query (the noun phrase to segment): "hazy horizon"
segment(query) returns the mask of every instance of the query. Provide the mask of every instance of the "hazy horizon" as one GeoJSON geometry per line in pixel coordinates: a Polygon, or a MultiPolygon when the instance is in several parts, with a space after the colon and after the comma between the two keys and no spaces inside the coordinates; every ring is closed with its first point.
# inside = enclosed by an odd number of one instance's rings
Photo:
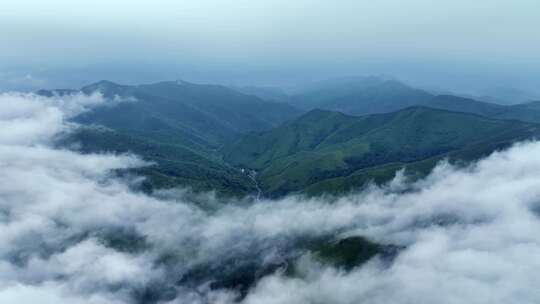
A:
{"type": "Polygon", "coordinates": [[[441,3],[434,7],[432,2],[425,0],[409,1],[406,6],[398,1],[387,0],[374,3],[366,1],[293,1],[275,0],[262,2],[238,1],[163,1],[159,3],[142,1],[94,1],[85,3],[62,0],[48,1],[23,0],[6,4],[0,12],[0,23],[3,42],[11,47],[0,50],[0,90],[35,90],[41,88],[73,88],[102,79],[131,84],[173,79],[232,85],[261,85],[285,87],[334,77],[364,75],[388,75],[414,85],[430,89],[454,91],[461,93],[479,94],[497,87],[512,88],[538,94],[540,63],[537,55],[540,50],[540,39],[535,39],[540,22],[537,17],[540,10],[535,1],[523,0],[509,2],[491,1],[472,3],[464,0],[441,3]]]}

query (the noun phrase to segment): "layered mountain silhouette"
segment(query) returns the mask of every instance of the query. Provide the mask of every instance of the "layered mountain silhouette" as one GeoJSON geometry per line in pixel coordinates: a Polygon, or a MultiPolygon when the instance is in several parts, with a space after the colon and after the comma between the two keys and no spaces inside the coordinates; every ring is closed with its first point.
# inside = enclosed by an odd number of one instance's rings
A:
{"type": "Polygon", "coordinates": [[[118,152],[132,152],[152,161],[158,165],[143,170],[149,181],[147,188],[179,186],[188,186],[203,190],[214,190],[228,192],[235,194],[250,192],[253,186],[249,178],[224,163],[216,150],[224,144],[248,132],[267,130],[301,114],[299,110],[289,105],[275,102],[266,101],[254,96],[243,94],[225,87],[216,85],[200,85],[181,81],[161,82],[152,84],[132,86],[118,84],[108,81],[101,81],[84,87],[80,90],[40,90],[38,94],[49,96],[82,92],[86,94],[101,93],[107,100],[106,104],[73,118],[75,122],[87,126],[63,141],[63,144],[78,143],[81,149],[87,152],[105,151],[118,152]]]}
{"type": "Polygon", "coordinates": [[[458,161],[473,160],[518,141],[533,138],[539,134],[540,102],[504,106],[451,95],[437,95],[410,87],[396,80],[368,77],[331,81],[308,86],[291,96],[278,95],[283,102],[270,101],[223,86],[195,84],[183,81],[172,81],[141,85],[122,85],[108,81],[101,81],[76,90],[41,90],[36,93],[47,96],[81,93],[87,94],[100,93],[106,98],[105,104],[73,118],[81,127],[61,140],[58,144],[86,152],[134,153],[151,162],[150,166],[132,171],[145,177],[142,187],[145,191],[173,187],[189,187],[199,191],[214,190],[221,194],[241,196],[259,191],[266,196],[275,197],[291,193],[324,194],[355,190],[371,181],[386,182],[399,170],[406,167],[410,176],[426,174],[443,157],[458,161]]]}
{"type": "Polygon", "coordinates": [[[509,105],[502,105],[480,101],[469,98],[451,95],[437,95],[424,90],[414,88],[396,80],[377,77],[356,77],[350,78],[336,79],[313,84],[303,89],[298,93],[290,97],[289,102],[293,105],[306,110],[319,109],[338,111],[352,115],[360,115],[386,113],[403,109],[413,106],[421,106],[452,111],[472,113],[495,118],[514,119],[532,122],[540,122],[540,112],[538,107],[534,107],[535,101],[530,107],[525,104],[509,105]]]}

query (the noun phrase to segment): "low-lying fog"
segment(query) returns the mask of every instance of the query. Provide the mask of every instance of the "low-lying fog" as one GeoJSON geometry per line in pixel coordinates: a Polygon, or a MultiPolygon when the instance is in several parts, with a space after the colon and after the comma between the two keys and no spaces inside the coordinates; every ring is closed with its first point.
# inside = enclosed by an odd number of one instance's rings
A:
{"type": "Polygon", "coordinates": [[[0,303],[229,303],[237,301],[249,303],[538,303],[540,299],[540,148],[540,142],[521,143],[463,169],[442,162],[423,180],[411,182],[402,173],[384,187],[371,186],[356,193],[337,198],[306,198],[293,196],[274,201],[220,201],[212,193],[194,195],[186,190],[171,190],[151,196],[132,190],[137,178],[117,177],[116,170],[148,165],[134,155],[86,154],[54,147],[55,138],[78,127],[67,121],[70,117],[102,102],[101,95],[46,98],[28,94],[7,93],[0,96],[0,303]],[[323,237],[345,238],[350,236],[362,236],[376,243],[392,245],[401,249],[391,260],[376,256],[368,262],[349,271],[323,263],[306,251],[298,251],[293,247],[302,240],[323,237]],[[265,273],[245,292],[211,283],[221,276],[245,265],[269,269],[268,265],[281,265],[295,263],[296,273],[291,275],[279,267],[265,273]]]}

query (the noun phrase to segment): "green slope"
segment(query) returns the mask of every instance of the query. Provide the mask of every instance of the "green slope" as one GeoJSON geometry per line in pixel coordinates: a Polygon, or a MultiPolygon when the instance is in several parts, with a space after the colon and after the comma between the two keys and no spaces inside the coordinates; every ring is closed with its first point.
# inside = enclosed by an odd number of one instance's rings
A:
{"type": "Polygon", "coordinates": [[[273,102],[264,100],[252,95],[243,94],[229,88],[217,85],[205,85],[188,83],[183,82],[162,82],[149,85],[142,85],[137,87],[137,90],[151,95],[178,101],[191,106],[205,113],[210,117],[220,122],[220,124],[236,133],[243,133],[247,131],[265,130],[271,128],[299,115],[300,111],[284,103],[273,102]]]}
{"type": "Polygon", "coordinates": [[[232,164],[257,170],[259,183],[266,195],[276,196],[291,192],[307,189],[312,192],[314,185],[335,179],[334,184],[326,184],[318,188],[331,190],[341,188],[335,185],[339,181],[346,183],[343,177],[356,174],[361,182],[351,183],[357,186],[372,178],[386,180],[405,163],[412,163],[479,145],[491,151],[502,144],[508,144],[517,139],[529,138],[538,133],[538,125],[523,122],[491,119],[477,115],[439,110],[422,107],[413,107],[397,112],[356,117],[330,111],[314,110],[294,121],[271,131],[250,134],[223,149],[225,159],[232,164]]]}
{"type": "Polygon", "coordinates": [[[539,130],[516,130],[516,132],[508,134],[492,141],[488,140],[467,146],[461,149],[438,155],[423,160],[411,162],[396,162],[360,169],[355,171],[350,174],[324,180],[312,184],[301,191],[309,195],[339,194],[357,191],[370,182],[381,184],[389,181],[394,178],[397,171],[404,169],[408,178],[414,180],[426,176],[441,160],[447,160],[453,163],[467,163],[487,156],[495,151],[507,148],[512,144],[521,140],[526,140],[540,135],[539,130]]]}
{"type": "Polygon", "coordinates": [[[494,116],[501,119],[516,119],[524,121],[536,122],[540,123],[540,101],[531,102],[509,106],[507,106],[505,111],[494,116]]]}
{"type": "Polygon", "coordinates": [[[111,102],[111,105],[99,107],[76,118],[76,121],[85,124],[99,124],[117,130],[144,137],[175,143],[179,141],[186,145],[198,148],[214,148],[242,134],[250,131],[267,130],[299,115],[299,111],[286,104],[265,101],[253,96],[246,95],[224,87],[212,85],[201,85],[182,82],[162,82],[148,85],[130,86],[119,85],[106,81],[102,81],[82,88],[82,92],[89,93],[99,91],[109,98],[134,100],[125,102],[111,102]]]}
{"type": "MultiPolygon", "coordinates": [[[[317,194],[355,190],[371,180],[385,182],[394,176],[395,171],[406,166],[410,171],[425,175],[442,156],[457,159],[475,159],[518,140],[530,138],[538,133],[537,125],[508,119],[519,119],[535,122],[540,109],[539,102],[510,106],[501,106],[448,95],[432,97],[426,103],[431,107],[417,106],[394,112],[361,116],[349,116],[336,111],[313,110],[294,120],[299,111],[284,104],[264,101],[221,86],[192,84],[184,82],[162,82],[150,85],[128,86],[102,81],[81,89],[83,93],[102,92],[108,100],[106,104],[76,117],[75,121],[87,126],[102,125],[106,128],[85,127],[64,141],[65,145],[78,143],[84,152],[131,152],[153,162],[153,166],[135,170],[148,178],[143,186],[148,190],[165,187],[188,186],[198,190],[215,190],[226,195],[242,195],[257,192],[258,185],[266,196],[278,196],[293,192],[317,194]],[[240,168],[256,169],[257,185],[240,168]]],[[[398,88],[404,92],[411,92],[407,87],[397,82],[368,79],[363,86],[380,92],[378,103],[398,88]]],[[[43,95],[77,93],[73,90],[39,91],[43,95]]],[[[335,92],[357,90],[355,82],[337,88],[335,92]]],[[[411,103],[410,99],[400,106],[411,103]]]]}
{"type": "Polygon", "coordinates": [[[246,175],[216,159],[210,159],[180,145],[166,144],[127,135],[100,127],[80,127],[77,131],[62,139],[58,144],[65,147],[74,147],[84,153],[100,153],[104,152],[115,153],[130,153],[138,156],[151,163],[151,165],[129,171],[147,177],[142,186],[144,190],[151,191],[156,189],[182,186],[189,187],[196,191],[210,191],[214,190],[221,194],[239,196],[255,192],[254,184],[246,175]]]}
{"type": "Polygon", "coordinates": [[[201,85],[184,82],[161,82],[153,84],[132,86],[118,84],[108,81],[101,81],[84,87],[80,90],[41,90],[36,93],[46,96],[72,94],[80,92],[87,94],[99,92],[106,98],[105,105],[99,106],[81,114],[73,119],[77,123],[88,126],[103,126],[107,128],[86,128],[66,139],[64,144],[78,142],[85,152],[131,152],[155,163],[155,166],[138,170],[149,179],[145,188],[188,186],[198,190],[213,190],[227,194],[246,194],[254,191],[252,181],[238,170],[233,169],[222,161],[217,149],[225,143],[235,140],[243,134],[252,131],[267,130],[299,115],[300,111],[286,104],[266,101],[254,96],[246,95],[225,87],[214,85],[201,85]]]}

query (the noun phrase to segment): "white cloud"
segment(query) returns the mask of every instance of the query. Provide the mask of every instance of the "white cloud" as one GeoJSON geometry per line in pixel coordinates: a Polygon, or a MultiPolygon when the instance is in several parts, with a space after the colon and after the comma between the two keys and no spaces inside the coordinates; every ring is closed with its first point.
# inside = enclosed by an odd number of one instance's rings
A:
{"type": "Polygon", "coordinates": [[[363,192],[329,201],[294,197],[252,204],[233,202],[212,212],[201,209],[179,192],[177,197],[158,198],[132,192],[126,184],[111,174],[114,169],[144,165],[136,157],[125,155],[82,155],[72,151],[54,149],[49,144],[57,134],[71,129],[65,120],[96,103],[84,98],[66,99],[7,94],[0,96],[0,124],[14,134],[0,134],[0,249],[0,302],[30,303],[34,298],[43,298],[43,303],[65,301],[76,303],[130,303],[146,289],[155,287],[173,303],[230,303],[236,293],[229,290],[209,291],[207,283],[236,263],[259,257],[261,261],[275,257],[295,238],[329,235],[361,235],[377,242],[400,245],[405,247],[390,265],[375,260],[350,272],[319,264],[305,255],[298,264],[304,275],[298,279],[276,274],[264,278],[247,296],[245,303],[509,303],[537,303],[540,297],[537,286],[540,278],[540,222],[536,213],[540,207],[540,142],[524,143],[489,157],[468,168],[457,168],[445,163],[440,164],[429,177],[407,186],[403,178],[397,178],[387,187],[371,187],[363,192]],[[108,243],[107,239],[128,234],[141,242],[142,249],[129,252],[108,243]],[[211,271],[199,281],[182,283],[183,275],[199,265],[207,265],[211,271]],[[171,261],[163,264],[164,255],[171,261]]]}
{"type": "Polygon", "coordinates": [[[277,276],[273,276],[262,281],[246,302],[251,303],[311,303],[319,301],[327,303],[354,303],[360,300],[365,303],[536,303],[540,298],[540,294],[535,287],[540,279],[540,238],[536,232],[540,227],[540,221],[531,208],[540,204],[540,158],[540,143],[530,143],[520,145],[501,153],[497,153],[468,169],[457,169],[447,165],[441,165],[426,179],[417,183],[415,192],[399,195],[369,193],[360,200],[374,208],[365,213],[361,226],[353,234],[368,236],[375,240],[408,246],[397,257],[390,267],[386,268],[375,262],[349,273],[343,273],[330,268],[322,268],[313,276],[303,281],[277,276]],[[455,221],[441,226],[435,225],[430,219],[444,216],[455,221]],[[280,301],[275,300],[276,293],[284,298],[280,301]]]}

